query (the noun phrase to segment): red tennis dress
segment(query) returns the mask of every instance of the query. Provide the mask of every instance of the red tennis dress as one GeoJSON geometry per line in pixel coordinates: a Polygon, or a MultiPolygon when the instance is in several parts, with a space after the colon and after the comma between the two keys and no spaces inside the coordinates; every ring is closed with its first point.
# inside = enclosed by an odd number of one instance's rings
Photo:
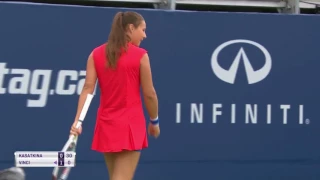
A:
{"type": "Polygon", "coordinates": [[[93,55],[95,67],[97,74],[100,91],[100,105],[98,110],[92,145],[92,150],[100,152],[119,152],[123,150],[140,150],[149,146],[147,138],[146,125],[140,93],[140,61],[142,57],[147,51],[129,43],[128,46],[127,52],[123,52],[118,61],[116,69],[112,69],[106,68],[106,52],[105,50],[106,44],[99,46],[93,50],[93,55]]]}

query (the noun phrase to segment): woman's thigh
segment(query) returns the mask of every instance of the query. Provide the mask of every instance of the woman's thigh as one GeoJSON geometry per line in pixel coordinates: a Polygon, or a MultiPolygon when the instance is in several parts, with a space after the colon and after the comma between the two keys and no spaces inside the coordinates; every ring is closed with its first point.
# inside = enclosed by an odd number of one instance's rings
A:
{"type": "Polygon", "coordinates": [[[104,155],[103,153],[104,157],[108,171],[109,177],[109,179],[111,179],[113,172],[114,168],[115,156],[117,154],[113,153],[104,153],[104,155]]]}
{"type": "Polygon", "coordinates": [[[121,152],[115,154],[115,155],[112,173],[111,180],[132,180],[134,176],[140,157],[140,151],[123,151],[121,152]]]}

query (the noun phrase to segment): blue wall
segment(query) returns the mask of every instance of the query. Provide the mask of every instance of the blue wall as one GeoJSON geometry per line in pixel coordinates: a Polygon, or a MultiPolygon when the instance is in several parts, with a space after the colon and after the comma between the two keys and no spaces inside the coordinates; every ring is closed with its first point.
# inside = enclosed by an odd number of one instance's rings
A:
{"type": "MultiPolygon", "coordinates": [[[[142,157],[135,179],[144,180],[212,179],[227,180],[311,180],[320,178],[320,147],[319,142],[320,130],[319,111],[320,73],[319,48],[320,32],[319,17],[306,15],[290,15],[194,12],[140,10],[147,22],[147,38],[141,45],[148,50],[151,59],[154,81],[160,101],[161,137],[156,140],[150,138],[150,147],[143,151],[142,157]]],[[[113,16],[120,9],[85,7],[36,5],[0,3],[0,140],[0,169],[14,166],[14,151],[59,151],[64,144],[75,114],[79,91],[83,84],[86,61],[92,49],[106,41],[113,16]]],[[[83,126],[84,130],[77,148],[77,165],[70,174],[70,179],[107,179],[107,172],[101,154],[90,150],[98,101],[98,90],[83,126]]],[[[26,168],[27,179],[46,179],[51,177],[52,168],[26,168]]]]}

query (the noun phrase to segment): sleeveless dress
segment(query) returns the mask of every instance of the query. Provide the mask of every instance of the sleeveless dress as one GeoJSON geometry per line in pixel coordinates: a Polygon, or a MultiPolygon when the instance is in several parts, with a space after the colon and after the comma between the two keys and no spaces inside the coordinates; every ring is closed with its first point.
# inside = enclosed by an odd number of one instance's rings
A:
{"type": "Polygon", "coordinates": [[[92,145],[91,149],[100,152],[119,152],[125,150],[136,151],[148,147],[146,125],[140,93],[140,60],[147,51],[143,49],[128,43],[128,47],[127,52],[123,52],[118,61],[116,69],[112,69],[106,68],[106,44],[96,47],[93,51],[93,57],[98,80],[98,84],[100,89],[100,104],[97,112],[97,116],[92,145]]]}

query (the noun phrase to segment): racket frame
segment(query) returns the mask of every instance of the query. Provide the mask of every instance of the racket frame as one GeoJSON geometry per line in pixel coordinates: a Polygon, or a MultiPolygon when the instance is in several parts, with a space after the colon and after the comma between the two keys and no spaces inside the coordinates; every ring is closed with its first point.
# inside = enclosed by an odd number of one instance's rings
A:
{"type": "MultiPolygon", "coordinates": [[[[88,93],[84,104],[82,109],[78,120],[76,126],[76,128],[80,128],[84,120],[90,105],[94,95],[88,93]]],[[[55,167],[52,173],[52,176],[59,179],[64,180],[66,179],[69,174],[71,167],[66,167],[65,172],[61,175],[61,179],[60,177],[57,177],[58,171],[60,167],[55,167]]],[[[78,137],[74,135],[70,135],[69,138],[62,149],[62,152],[66,152],[66,151],[71,144],[72,143],[74,142],[76,146],[77,145],[78,137]]]]}

